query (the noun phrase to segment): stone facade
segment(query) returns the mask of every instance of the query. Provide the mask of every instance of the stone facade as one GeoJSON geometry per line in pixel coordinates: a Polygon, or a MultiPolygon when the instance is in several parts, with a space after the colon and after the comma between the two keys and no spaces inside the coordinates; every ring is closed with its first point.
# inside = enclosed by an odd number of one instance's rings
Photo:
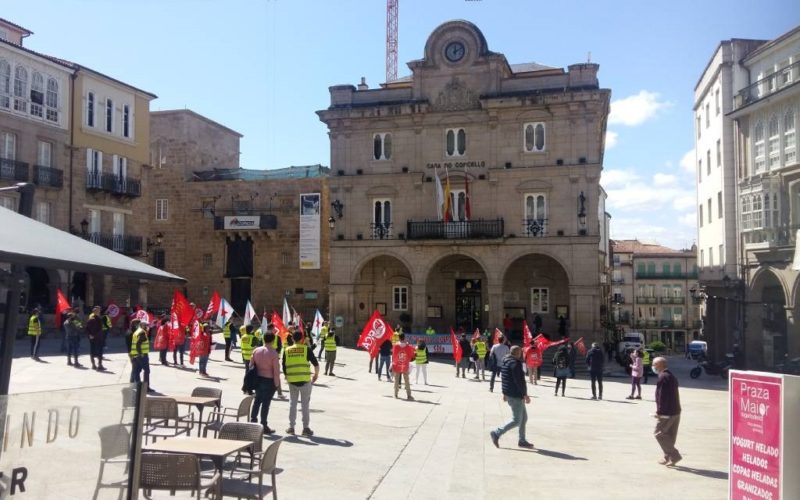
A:
{"type": "Polygon", "coordinates": [[[429,36],[423,59],[410,62],[411,76],[383,84],[378,90],[341,84],[330,88],[331,106],[317,113],[330,130],[331,150],[330,197],[343,207],[331,236],[331,313],[344,319],[346,337],[354,338],[374,309],[385,310],[388,319],[417,331],[431,325],[441,332],[452,326],[468,329],[499,327],[507,313],[514,321],[514,334],[520,336],[522,319],[530,323],[533,310],[542,314],[545,332],[555,333],[561,313],[569,320],[571,336],[601,339],[600,322],[604,297],[599,277],[606,272],[606,250],[600,250],[607,215],[599,212],[601,193],[599,184],[610,91],[599,88],[596,64],[576,64],[566,70],[533,64],[510,65],[503,55],[490,51],[480,30],[469,22],[457,21],[442,24],[429,36]],[[438,218],[437,178],[452,197],[453,212],[447,224],[438,218]]]}
{"type": "MultiPolygon", "coordinates": [[[[177,110],[151,113],[151,146],[154,168],[148,172],[147,215],[151,243],[161,242],[148,248],[150,262],[187,279],[185,294],[203,308],[215,290],[232,303],[239,314],[243,313],[246,300],[250,300],[260,313],[264,310],[280,310],[284,297],[308,321],[318,307],[325,315],[328,301],[328,245],[330,240],[328,222],[327,168],[319,166],[299,167],[266,171],[238,169],[240,134],[189,110],[177,110]],[[302,193],[320,193],[320,269],[299,269],[300,197],[302,193]],[[235,249],[227,243],[235,241],[252,241],[252,268],[248,274],[233,276],[228,256],[235,249]],[[223,229],[224,217],[259,216],[266,227],[266,220],[274,220],[275,228],[223,229]]],[[[156,308],[169,308],[174,286],[152,283],[148,290],[148,304],[156,308]]]]}

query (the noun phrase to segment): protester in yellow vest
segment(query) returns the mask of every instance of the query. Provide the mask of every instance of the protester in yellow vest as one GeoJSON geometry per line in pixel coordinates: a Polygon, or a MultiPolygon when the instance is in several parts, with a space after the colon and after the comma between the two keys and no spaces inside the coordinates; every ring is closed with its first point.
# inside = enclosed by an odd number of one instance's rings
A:
{"type": "Polygon", "coordinates": [[[487,353],[487,346],[485,341],[483,337],[479,337],[476,341],[473,346],[473,351],[477,354],[476,365],[476,374],[475,379],[479,379],[478,371],[480,371],[480,379],[485,380],[485,357],[487,353]]]}
{"type": "Polygon", "coordinates": [[[421,339],[417,341],[417,347],[415,353],[415,368],[416,376],[415,384],[418,384],[420,370],[423,374],[424,384],[428,386],[427,377],[427,366],[429,358],[429,353],[426,345],[424,341],[421,339]]]}
{"type": "Polygon", "coordinates": [[[42,331],[40,316],[41,309],[37,306],[33,310],[29,319],[28,330],[28,336],[30,337],[31,351],[31,358],[38,360],[38,352],[39,342],[42,331]]]}
{"type": "Polygon", "coordinates": [[[234,361],[230,358],[230,354],[232,346],[232,340],[231,336],[232,324],[229,318],[222,327],[222,331],[225,344],[225,355],[224,359],[227,361],[234,361]]]}
{"type": "Polygon", "coordinates": [[[428,326],[425,332],[427,336],[428,335],[435,335],[436,333],[432,326],[428,326]]]}
{"type": "Polygon", "coordinates": [[[250,361],[253,349],[253,342],[252,327],[248,325],[244,325],[240,328],[240,332],[243,332],[240,339],[241,343],[241,352],[244,364],[247,365],[250,361]]]}
{"type": "Polygon", "coordinates": [[[650,374],[652,361],[650,352],[646,348],[642,348],[643,354],[642,364],[643,364],[644,381],[645,385],[648,381],[649,375],[650,374]]]}
{"type": "Polygon", "coordinates": [[[310,422],[310,399],[313,383],[317,380],[319,372],[319,364],[312,350],[300,341],[302,333],[294,332],[294,344],[284,348],[282,359],[283,371],[289,386],[290,397],[289,420],[289,426],[285,432],[294,436],[296,419],[298,398],[301,402],[302,420],[303,426],[302,435],[311,437],[313,433],[309,426],[310,422]],[[309,363],[314,366],[314,375],[310,373],[309,363]]]}
{"type": "Polygon", "coordinates": [[[252,326],[252,332],[253,338],[251,343],[253,348],[258,347],[263,345],[263,333],[257,320],[254,319],[252,326]]]}
{"type": "Polygon", "coordinates": [[[134,332],[132,336],[131,348],[129,353],[132,363],[132,370],[130,378],[130,383],[141,382],[140,373],[144,372],[144,381],[148,386],[148,392],[154,392],[150,385],[150,370],[149,361],[150,341],[148,335],[148,331],[149,325],[144,322],[140,322],[138,327],[134,332]]]}
{"type": "Polygon", "coordinates": [[[338,336],[335,335],[335,332],[332,328],[325,337],[323,342],[324,346],[326,363],[325,368],[324,375],[335,376],[333,372],[337,349],[337,346],[339,342],[338,336]]]}
{"type": "Polygon", "coordinates": [[[324,321],[320,329],[319,334],[317,341],[320,343],[320,347],[316,357],[321,358],[324,350],[324,340],[327,336],[329,329],[329,321],[324,321]]]}

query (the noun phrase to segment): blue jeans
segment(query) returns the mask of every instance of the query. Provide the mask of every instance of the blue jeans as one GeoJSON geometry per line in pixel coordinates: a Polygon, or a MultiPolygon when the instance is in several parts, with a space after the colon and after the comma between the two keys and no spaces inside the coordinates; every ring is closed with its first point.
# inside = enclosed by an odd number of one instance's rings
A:
{"type": "Polygon", "coordinates": [[[498,436],[498,437],[515,427],[519,427],[519,442],[521,443],[526,441],[525,432],[526,434],[527,413],[524,400],[523,398],[508,397],[507,402],[512,411],[512,420],[503,426],[496,429],[495,432],[498,436]]]}
{"type": "Polygon", "coordinates": [[[80,343],[80,337],[75,336],[73,337],[67,337],[67,355],[69,361],[73,356],[77,364],[78,360],[79,351],[80,343]]]}
{"type": "Polygon", "coordinates": [[[150,374],[149,359],[148,355],[137,357],[132,358],[132,370],[130,380],[131,383],[143,381],[140,379],[140,375],[143,371],[144,375],[144,380],[148,385],[148,389],[150,382],[149,378],[150,374]]]}
{"type": "Polygon", "coordinates": [[[386,366],[386,373],[387,379],[391,379],[390,371],[391,359],[391,355],[380,355],[378,370],[377,371],[378,377],[380,380],[384,365],[386,366]]]}
{"type": "Polygon", "coordinates": [[[207,369],[207,366],[209,357],[207,356],[200,356],[199,359],[199,369],[200,373],[206,373],[207,369]]]}

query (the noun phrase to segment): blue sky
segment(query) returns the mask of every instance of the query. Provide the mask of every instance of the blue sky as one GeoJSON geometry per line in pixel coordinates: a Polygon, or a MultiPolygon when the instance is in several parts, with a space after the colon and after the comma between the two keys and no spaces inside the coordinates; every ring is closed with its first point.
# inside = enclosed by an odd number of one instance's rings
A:
{"type": "MultiPolygon", "coordinates": [[[[385,0],[38,0],[32,10],[30,0],[4,0],[0,16],[34,31],[25,43],[30,48],[75,61],[158,95],[152,110],[189,108],[244,134],[241,146],[241,167],[260,169],[319,163],[329,166],[329,144],[325,128],[314,112],[329,105],[329,85],[358,82],[363,75],[372,87],[385,80],[385,0]]],[[[720,40],[734,38],[774,38],[800,24],[800,8],[796,0],[647,2],[643,1],[583,1],[537,2],[530,0],[399,0],[399,75],[409,74],[406,62],[421,57],[427,37],[436,26],[450,19],[469,19],[483,31],[491,50],[505,54],[510,63],[535,62],[562,68],[588,59],[600,64],[600,86],[612,89],[612,107],[602,183],[609,193],[608,211],[612,214],[612,237],[649,239],[673,247],[689,247],[696,238],[692,104],[694,86],[720,40]]]]}

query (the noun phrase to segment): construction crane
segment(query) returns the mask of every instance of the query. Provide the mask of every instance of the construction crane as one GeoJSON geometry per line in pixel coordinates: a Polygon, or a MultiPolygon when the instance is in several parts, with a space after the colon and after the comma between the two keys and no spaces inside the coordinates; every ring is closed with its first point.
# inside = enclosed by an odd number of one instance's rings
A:
{"type": "Polygon", "coordinates": [[[399,0],[387,0],[386,17],[386,82],[397,80],[398,35],[398,4],[399,0]]]}

